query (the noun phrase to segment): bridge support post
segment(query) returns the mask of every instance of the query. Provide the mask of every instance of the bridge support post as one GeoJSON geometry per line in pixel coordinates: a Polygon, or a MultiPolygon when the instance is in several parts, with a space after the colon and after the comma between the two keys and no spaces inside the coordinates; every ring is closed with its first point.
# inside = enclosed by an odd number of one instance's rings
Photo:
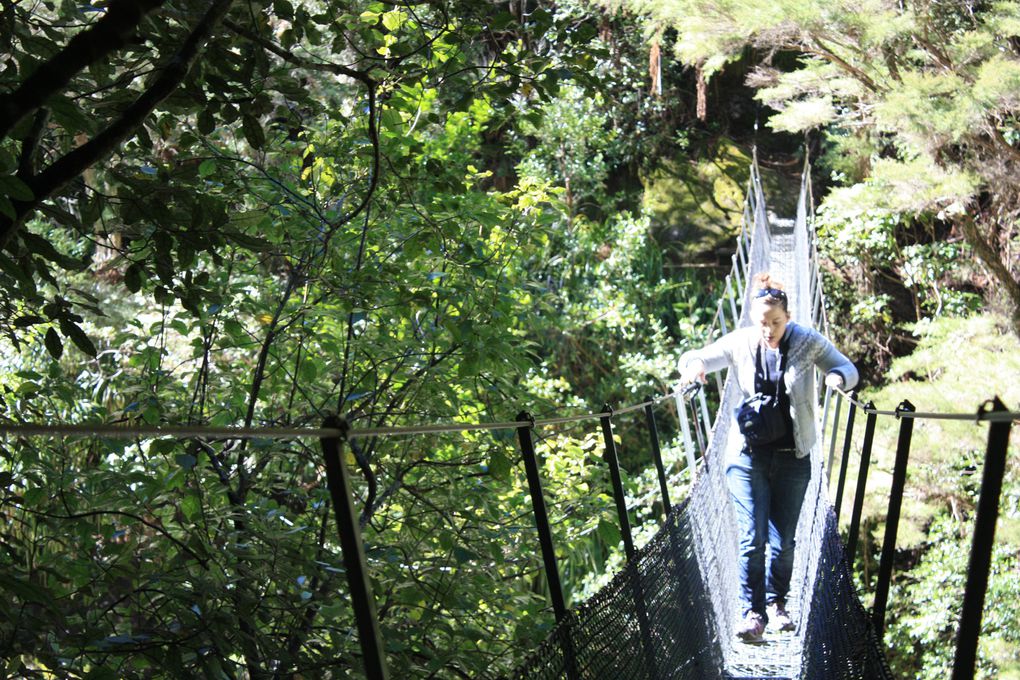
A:
{"type": "Polygon", "coordinates": [[[857,393],[853,391],[850,395],[850,405],[848,411],[840,468],[835,499],[835,514],[838,526],[842,500],[846,479],[847,467],[852,439],[854,425],[857,406],[857,393]]]}
{"type": "Polygon", "coordinates": [[[648,678],[657,678],[654,646],[640,574],[634,561],[636,551],[633,542],[617,452],[612,429],[612,407],[606,403],[602,410],[606,415],[600,418],[605,444],[605,459],[610,468],[614,497],[617,509],[628,564],[625,568],[629,573],[645,661],[648,678]]]}
{"type": "Polygon", "coordinates": [[[628,562],[633,558],[635,550],[632,537],[630,524],[615,443],[613,436],[611,419],[613,410],[609,404],[605,404],[602,409],[604,413],[609,414],[600,418],[605,447],[604,458],[609,466],[615,502],[619,520],[619,525],[628,562]]]}
{"type": "Polygon", "coordinates": [[[839,433],[839,422],[843,400],[843,396],[841,392],[837,392],[835,408],[832,425],[832,430],[829,436],[829,451],[826,469],[826,478],[827,488],[831,488],[831,480],[834,461],[836,441],[839,433]]]}
{"type": "MultiPolygon", "coordinates": [[[[557,624],[563,623],[568,616],[554,549],[549,519],[542,489],[537,457],[532,437],[533,424],[517,428],[518,439],[521,447],[539,540],[552,603],[557,624]]],[[[567,677],[574,680],[578,677],[576,665],[577,661],[569,628],[562,629],[562,639],[567,677]]],[[[534,421],[530,414],[522,411],[516,418],[517,422],[534,421]]]]}
{"type": "MultiPolygon", "coordinates": [[[[386,680],[388,676],[384,649],[371,587],[357,512],[355,508],[348,471],[342,457],[343,434],[335,437],[325,437],[320,440],[324,458],[328,486],[336,518],[344,565],[347,577],[367,677],[371,680],[386,680]]],[[[348,429],[347,421],[337,416],[330,416],[323,424],[323,428],[337,428],[344,434],[348,429]]]]}
{"type": "Polygon", "coordinates": [[[867,480],[877,416],[873,402],[865,405],[866,418],[864,439],[862,445],[861,457],[847,542],[847,561],[852,571],[854,563],[867,480]]]}
{"type": "MultiPolygon", "coordinates": [[[[969,561],[967,581],[958,633],[952,680],[969,680],[973,678],[977,647],[994,543],[994,535],[999,512],[999,503],[1006,462],[1007,450],[1012,421],[992,422],[989,429],[988,441],[978,504],[976,522],[969,561]]],[[[990,412],[1007,412],[1007,408],[1000,399],[994,398],[990,412]]],[[[986,411],[983,406],[978,415],[986,411]]]]}
{"type": "Polygon", "coordinates": [[[688,470],[688,479],[690,484],[693,484],[696,472],[696,460],[694,446],[694,441],[692,437],[687,404],[687,400],[679,390],[675,397],[678,418],[681,431],[688,470]]]}
{"type": "Polygon", "coordinates": [[[873,615],[874,626],[879,639],[883,638],[886,607],[892,575],[897,532],[904,489],[914,420],[912,417],[901,417],[900,413],[913,413],[916,409],[909,401],[905,400],[896,408],[897,417],[901,419],[890,497],[886,520],[886,525],[874,602],[873,615]]]}
{"type": "Polygon", "coordinates": [[[651,403],[645,405],[645,413],[649,434],[652,457],[656,468],[662,499],[664,511],[664,515],[668,517],[671,511],[671,503],[669,495],[667,478],[662,458],[653,406],[651,403]]]}

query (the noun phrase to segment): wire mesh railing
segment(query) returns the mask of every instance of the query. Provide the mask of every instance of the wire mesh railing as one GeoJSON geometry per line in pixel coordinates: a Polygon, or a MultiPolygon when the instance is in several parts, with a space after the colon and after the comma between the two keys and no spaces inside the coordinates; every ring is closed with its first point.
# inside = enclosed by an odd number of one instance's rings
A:
{"type": "Polygon", "coordinates": [[[842,452],[838,462],[839,474],[835,483],[835,517],[838,521],[851,461],[850,454],[855,442],[855,421],[858,411],[865,416],[864,430],[859,442],[860,451],[850,519],[847,525],[846,558],[852,568],[857,558],[864,504],[868,489],[868,476],[874,460],[876,426],[879,417],[895,419],[898,423],[879,564],[873,594],[874,601],[870,615],[880,637],[884,632],[892,582],[903,499],[906,494],[914,427],[917,420],[954,421],[989,424],[981,483],[960,618],[956,636],[952,679],[960,680],[974,677],[978,641],[984,602],[990,569],[1010,432],[1014,422],[1020,421],[1020,412],[1011,412],[998,397],[988,401],[973,412],[922,412],[906,399],[893,410],[876,408],[872,402],[861,402],[855,393],[833,388],[837,405],[845,400],[849,405],[846,419],[840,422],[837,408],[829,436],[830,444],[835,444],[842,432],[842,452]]]}

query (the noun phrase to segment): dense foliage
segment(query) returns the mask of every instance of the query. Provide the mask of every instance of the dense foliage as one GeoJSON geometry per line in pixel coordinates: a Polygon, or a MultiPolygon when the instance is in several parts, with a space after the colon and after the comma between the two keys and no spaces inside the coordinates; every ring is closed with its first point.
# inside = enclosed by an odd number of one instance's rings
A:
{"type": "MultiPolygon", "coordinates": [[[[645,56],[637,26],[576,7],[308,2],[111,2],[105,5],[36,2],[4,4],[0,112],[0,328],[3,334],[0,406],[5,421],[236,426],[314,426],[339,411],[357,428],[455,420],[507,421],[524,407],[536,414],[589,409],[662,392],[685,336],[699,331],[698,290],[684,278],[669,281],[634,179],[643,164],[676,152],[678,117],[659,136],[626,134],[663,118],[663,102],[642,96],[645,56]],[[591,88],[596,77],[628,94],[610,101],[591,88]]],[[[0,659],[5,677],[353,677],[361,671],[357,641],[316,440],[122,438],[8,438],[0,462],[0,659]]],[[[473,677],[510,668],[551,623],[527,493],[512,431],[358,440],[347,449],[390,666],[396,677],[473,677]]],[[[568,594],[582,596],[619,546],[599,443],[593,431],[565,429],[541,432],[547,485],[568,594]]],[[[622,457],[634,472],[648,463],[643,452],[625,444],[622,457]]],[[[641,430],[620,424],[624,442],[634,444],[641,430]]]]}
{"type": "MultiPolygon", "coordinates": [[[[970,421],[922,420],[915,424],[899,529],[886,632],[887,655],[897,677],[941,679],[951,674],[983,467],[988,428],[970,421]]],[[[1020,345],[1001,315],[979,314],[964,318],[943,318],[914,327],[919,345],[912,354],[894,360],[885,387],[865,390],[864,397],[887,409],[907,397],[919,411],[952,412],[967,411],[995,393],[1006,405],[1020,404],[1020,387],[1010,378],[1020,370],[1020,345]],[[961,360],[961,347],[966,347],[965,360],[961,360]]],[[[1020,620],[1016,609],[1017,585],[1016,572],[1020,551],[1020,469],[1009,457],[1002,491],[993,562],[985,604],[978,658],[977,678],[1015,678],[1020,671],[1020,620]]],[[[856,559],[864,594],[874,591],[900,420],[879,417],[865,506],[865,533],[856,559]]],[[[1014,426],[1009,451],[1020,442],[1020,435],[1014,426]]],[[[855,440],[862,440],[864,424],[857,419],[855,440]]],[[[847,520],[849,501],[844,501],[842,519],[847,520]]],[[[856,464],[851,465],[850,480],[856,476],[856,464]]]]}
{"type": "MultiPolygon", "coordinates": [[[[648,14],[653,31],[676,30],[675,50],[679,57],[711,74],[735,59],[750,60],[754,67],[746,81],[757,89],[757,98],[773,111],[768,123],[773,129],[794,132],[821,129],[824,135],[824,165],[834,186],[822,202],[838,232],[845,223],[851,231],[885,231],[899,248],[914,248],[887,259],[882,240],[865,239],[861,266],[877,265],[876,274],[856,275],[854,256],[834,247],[838,268],[833,271],[840,283],[897,298],[908,308],[890,312],[898,319],[911,317],[910,299],[923,290],[933,309],[958,305],[958,300],[938,300],[944,288],[988,290],[988,299],[1013,319],[1014,330],[1020,335],[1020,276],[1017,253],[1020,201],[1016,191],[1020,147],[1017,143],[1017,79],[1020,74],[1020,6],[1013,2],[861,2],[733,0],[645,0],[624,3],[648,14]],[[965,243],[970,255],[961,267],[947,266],[962,260],[953,254],[965,243]],[[876,292],[872,284],[884,276],[897,279],[876,292]],[[922,270],[932,266],[935,277],[922,270]]],[[[852,312],[848,322],[863,321],[869,331],[881,333],[883,328],[869,321],[889,306],[879,298],[852,312]]],[[[931,316],[931,310],[917,309],[915,320],[931,316]]]]}

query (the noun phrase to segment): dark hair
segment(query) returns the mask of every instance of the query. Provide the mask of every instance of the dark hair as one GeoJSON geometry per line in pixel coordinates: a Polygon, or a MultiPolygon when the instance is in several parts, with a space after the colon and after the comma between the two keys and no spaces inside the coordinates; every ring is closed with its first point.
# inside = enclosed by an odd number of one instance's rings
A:
{"type": "Polygon", "coordinates": [[[772,278],[768,272],[758,274],[753,278],[754,292],[752,296],[752,300],[760,298],[765,305],[771,307],[777,306],[781,307],[784,311],[788,312],[788,297],[783,288],[782,284],[772,278]]]}

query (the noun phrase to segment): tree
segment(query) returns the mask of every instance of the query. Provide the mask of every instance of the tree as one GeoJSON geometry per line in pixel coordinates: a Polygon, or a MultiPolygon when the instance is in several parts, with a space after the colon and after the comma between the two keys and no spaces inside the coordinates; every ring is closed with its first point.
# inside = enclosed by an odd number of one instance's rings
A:
{"type": "MultiPolygon", "coordinates": [[[[316,425],[341,410],[357,428],[452,420],[507,420],[524,405],[536,411],[585,404],[538,368],[559,335],[544,332],[545,278],[560,276],[553,243],[567,217],[552,178],[493,177],[493,168],[514,168],[520,159],[492,142],[540,124],[540,103],[554,100],[560,79],[599,60],[592,17],[558,17],[541,5],[495,12],[489,3],[360,4],[279,1],[243,4],[175,2],[146,6],[4,5],[13,65],[2,74],[9,133],[0,143],[7,241],[0,260],[4,351],[0,356],[0,411],[6,420],[215,425],[316,425]],[[61,167],[66,183],[43,181],[61,167]]],[[[19,439],[0,448],[0,656],[5,673],[25,676],[291,677],[360,668],[317,442],[206,437],[189,440],[19,439]]],[[[401,677],[466,677],[509,668],[551,622],[512,433],[355,440],[349,457],[391,668],[401,677]]],[[[576,584],[591,552],[604,557],[619,541],[608,528],[613,509],[607,494],[588,492],[604,474],[589,435],[552,431],[546,469],[561,548],[576,584]]],[[[616,292],[635,327],[649,328],[657,310],[632,311],[641,291],[649,235],[638,220],[615,218],[606,225],[590,225],[576,269],[598,261],[597,246],[619,234],[625,237],[606,267],[629,284],[616,292]]],[[[590,330],[579,324],[571,333],[610,336],[616,355],[635,350],[609,323],[590,330]]],[[[604,390],[648,390],[664,368],[656,366],[604,390]]]]}
{"type": "Polygon", "coordinates": [[[1020,283],[1014,251],[1020,205],[1016,180],[1020,163],[1017,90],[1020,83],[1020,7],[1014,2],[941,2],[937,0],[905,3],[729,0],[721,3],[699,0],[632,3],[648,14],[659,29],[677,29],[676,51],[685,62],[700,65],[707,75],[717,71],[749,45],[771,55],[781,52],[798,54],[796,64],[781,68],[769,66],[769,55],[749,80],[758,87],[758,99],[777,110],[769,124],[778,130],[801,131],[824,126],[847,182],[864,184],[853,199],[859,209],[927,216],[951,224],[987,268],[1009,300],[1015,330],[1020,334],[1020,283]]]}

